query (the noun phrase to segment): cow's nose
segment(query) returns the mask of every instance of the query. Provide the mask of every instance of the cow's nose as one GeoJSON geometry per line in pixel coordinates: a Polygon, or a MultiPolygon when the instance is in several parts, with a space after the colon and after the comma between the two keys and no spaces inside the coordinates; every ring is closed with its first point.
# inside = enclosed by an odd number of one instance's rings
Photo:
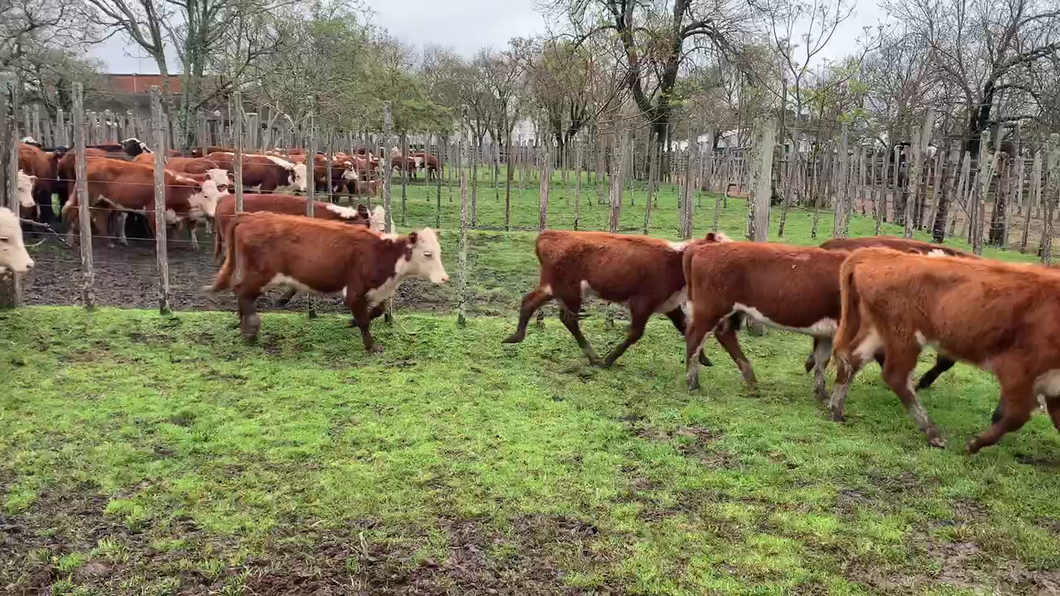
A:
{"type": "Polygon", "coordinates": [[[27,265],[27,271],[31,270],[34,268],[35,264],[32,260],[30,260],[27,265]]]}

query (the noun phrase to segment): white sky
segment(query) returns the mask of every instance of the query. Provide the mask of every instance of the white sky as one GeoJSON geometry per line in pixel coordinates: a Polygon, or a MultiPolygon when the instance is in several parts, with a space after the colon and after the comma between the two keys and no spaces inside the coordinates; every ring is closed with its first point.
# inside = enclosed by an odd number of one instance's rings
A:
{"type": "MultiPolygon", "coordinates": [[[[447,46],[470,58],[480,48],[490,46],[499,49],[505,47],[511,37],[523,37],[546,32],[545,19],[536,12],[533,0],[373,0],[368,3],[374,14],[371,22],[387,29],[392,35],[418,48],[425,44],[447,46]]],[[[122,36],[116,36],[106,43],[91,49],[90,55],[103,61],[110,72],[158,74],[153,61],[122,36]]],[[[824,53],[825,57],[837,58],[852,52],[863,27],[875,25],[884,15],[876,0],[855,0],[857,5],[853,17],[842,26],[824,53]]],[[[562,24],[552,23],[555,30],[562,24]]],[[[171,56],[172,63],[176,64],[175,56],[171,56]]]]}

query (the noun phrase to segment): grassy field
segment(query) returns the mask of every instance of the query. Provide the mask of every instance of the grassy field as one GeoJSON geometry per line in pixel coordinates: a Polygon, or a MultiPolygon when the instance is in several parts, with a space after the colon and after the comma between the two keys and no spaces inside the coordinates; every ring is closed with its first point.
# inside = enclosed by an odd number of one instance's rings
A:
{"type": "MultiPolygon", "coordinates": [[[[985,428],[998,396],[993,378],[963,365],[941,377],[924,401],[952,446],[931,449],[872,366],[852,387],[846,424],[832,424],[811,394],[809,376],[801,371],[810,340],[783,331],[741,339],[760,376],[758,391],[747,391],[729,358],[713,341],[706,344],[715,367],[702,370],[702,393],[689,395],[683,385],[683,342],[663,318],[609,371],[589,367],[567,332],[552,318],[516,347],[498,343],[515,326],[513,305],[537,278],[532,233],[474,232],[471,237],[470,276],[476,315],[461,329],[451,311],[455,288],[430,289],[429,312],[400,311],[394,323],[373,328],[386,353],[367,358],[345,315],[265,314],[260,344],[248,347],[238,337],[233,313],[181,313],[171,318],[144,311],[32,308],[0,313],[0,594],[357,594],[1050,593],[1060,589],[1060,440],[1046,416],[1036,415],[1024,429],[971,459],[960,451],[965,438],[985,428]]],[[[598,306],[584,326],[599,350],[622,340],[623,328],[605,328],[598,306]]],[[[443,193],[444,259],[456,279],[454,210],[443,193]]],[[[434,224],[434,205],[416,187],[408,203],[410,225],[434,224]]],[[[676,208],[670,191],[653,217],[660,235],[675,237],[676,208]]],[[[797,210],[788,216],[789,241],[808,245],[812,214],[797,210]]],[[[537,200],[528,193],[512,210],[520,227],[537,224],[537,200]]],[[[731,199],[720,227],[739,236],[747,205],[731,199]]],[[[480,225],[494,225],[504,213],[490,192],[479,204],[480,225]]],[[[708,230],[714,198],[705,196],[696,235],[708,230]]],[[[631,228],[643,222],[643,196],[622,220],[631,228]]],[[[554,226],[573,215],[560,196],[553,202],[554,226]]],[[[855,218],[853,235],[871,234],[874,223],[855,218]]],[[[831,213],[822,213],[820,238],[831,236],[831,213]]],[[[594,204],[592,226],[602,228],[605,208],[594,204]]]]}

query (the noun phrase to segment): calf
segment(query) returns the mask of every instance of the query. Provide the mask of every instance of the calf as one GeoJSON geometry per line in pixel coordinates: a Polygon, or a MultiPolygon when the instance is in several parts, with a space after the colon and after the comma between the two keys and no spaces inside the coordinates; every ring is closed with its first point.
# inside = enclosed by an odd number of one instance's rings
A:
{"type": "MultiPolygon", "coordinates": [[[[949,256],[973,259],[978,259],[978,255],[954,248],[916,240],[886,236],[877,236],[858,238],[837,238],[831,239],[821,244],[821,248],[829,250],[841,250],[851,252],[860,248],[875,247],[889,248],[908,253],[935,256],[949,256]]],[[[954,366],[955,362],[939,354],[933,367],[922,376],[918,383],[918,389],[928,389],[940,375],[954,366]]],[[[807,373],[813,368],[815,360],[813,353],[805,360],[805,366],[807,373]]],[[[816,351],[818,342],[815,337],[814,342],[814,350],[816,351]]]]}
{"type": "Polygon", "coordinates": [[[369,328],[372,319],[383,313],[385,303],[396,291],[402,280],[409,277],[425,279],[437,284],[448,282],[448,277],[441,260],[441,250],[436,233],[428,228],[402,236],[382,235],[372,231],[335,222],[265,212],[237,214],[227,231],[225,260],[212,288],[214,292],[231,287],[237,297],[240,323],[244,337],[254,342],[261,326],[255,303],[263,290],[273,285],[295,286],[301,290],[329,294],[341,292],[361,332],[365,350],[369,352],[381,352],[383,347],[373,342],[369,328]],[[233,286],[231,277],[238,263],[243,278],[233,286]]]}
{"type": "Polygon", "coordinates": [[[887,355],[882,375],[934,447],[946,444],[917,397],[911,376],[922,348],[930,344],[953,359],[969,362],[996,375],[1001,388],[1000,414],[988,429],[966,444],[969,454],[996,443],[1006,433],[1020,429],[1036,407],[1036,395],[1045,395],[1046,406],[1055,427],[1060,431],[1060,301],[1060,276],[1054,271],[1028,265],[1016,265],[984,260],[913,255],[882,248],[868,248],[854,252],[841,268],[842,314],[835,342],[838,377],[830,406],[833,420],[841,420],[849,383],[865,361],[882,351],[887,355]]]}
{"type": "Polygon", "coordinates": [[[36,176],[28,175],[20,169],[17,173],[16,190],[16,199],[19,205],[21,217],[33,220],[37,214],[37,205],[33,196],[37,180],[36,176]]]}
{"type": "MultiPolygon", "coordinates": [[[[32,210],[36,211],[34,219],[44,223],[53,223],[56,219],[52,204],[52,196],[55,186],[54,182],[55,177],[51,161],[51,155],[43,151],[34,144],[18,143],[17,149],[18,169],[25,174],[34,178],[31,197],[32,205],[27,205],[20,199],[23,214],[27,214],[32,210]]],[[[66,198],[61,196],[60,202],[66,198]]]]}
{"type": "MultiPolygon", "coordinates": [[[[243,211],[248,212],[258,212],[263,211],[293,215],[306,215],[306,198],[299,196],[276,194],[246,194],[243,198],[243,211]]],[[[366,206],[360,204],[355,208],[348,208],[321,201],[314,201],[314,218],[341,221],[361,226],[371,227],[374,219],[378,219],[381,215],[370,213],[366,206]]],[[[214,255],[219,261],[222,254],[222,243],[228,228],[236,212],[234,195],[227,195],[218,202],[215,213],[214,244],[214,255]]],[[[377,206],[377,210],[383,212],[382,216],[385,221],[385,212],[381,206],[377,206]]]]}
{"type": "MultiPolygon", "coordinates": [[[[597,232],[579,232],[547,229],[538,235],[535,248],[541,268],[538,287],[523,297],[517,330],[502,343],[518,343],[523,341],[530,318],[545,303],[554,298],[561,302],[560,318],[593,365],[609,366],[642,336],[648,320],[653,313],[665,314],[680,333],[685,334],[686,319],[682,306],[685,301],[685,280],[681,268],[681,259],[688,243],[675,243],[645,236],[619,235],[597,232]],[[577,319],[585,295],[595,295],[609,302],[626,304],[630,310],[631,325],[626,339],[601,360],[581,332],[577,319]]],[[[722,234],[708,234],[707,242],[725,242],[729,239],[722,234]]],[[[703,363],[709,366],[710,362],[703,357],[703,363]]]]}
{"type": "Polygon", "coordinates": [[[17,275],[21,275],[33,268],[34,264],[23,242],[19,219],[16,214],[5,207],[0,207],[0,271],[11,270],[17,275]]]}
{"type": "Polygon", "coordinates": [[[821,399],[826,399],[825,368],[830,357],[831,341],[840,313],[840,303],[838,271],[848,253],[815,248],[752,242],[701,243],[686,250],[683,259],[683,272],[688,284],[688,307],[690,319],[686,336],[686,360],[688,389],[693,391],[699,388],[697,363],[693,356],[701,349],[705,336],[712,331],[737,365],[747,383],[754,386],[756,378],[751,364],[740,348],[737,335],[743,317],[748,316],[765,324],[815,336],[815,394],[821,399]]]}
{"type": "MultiPolygon", "coordinates": [[[[245,189],[258,189],[263,192],[270,192],[280,189],[290,189],[300,192],[304,192],[307,185],[307,169],[305,164],[294,164],[281,158],[269,155],[244,154],[242,158],[242,179],[245,189]]],[[[206,158],[229,172],[234,172],[234,153],[216,152],[208,154],[206,158]]]]}
{"type": "MultiPolygon", "coordinates": [[[[154,169],[148,166],[124,161],[102,158],[88,160],[86,167],[89,206],[94,209],[93,220],[106,222],[107,210],[137,212],[145,215],[153,234],[159,232],[155,229],[154,208],[154,169]]],[[[201,220],[206,217],[213,217],[220,195],[211,179],[201,183],[172,172],[164,171],[166,218],[169,223],[177,223],[181,219],[201,220]]],[[[73,242],[73,231],[78,218],[77,206],[78,201],[75,195],[63,208],[63,218],[70,223],[70,241],[73,242]]],[[[120,242],[127,244],[123,227],[119,232],[120,242]]]]}

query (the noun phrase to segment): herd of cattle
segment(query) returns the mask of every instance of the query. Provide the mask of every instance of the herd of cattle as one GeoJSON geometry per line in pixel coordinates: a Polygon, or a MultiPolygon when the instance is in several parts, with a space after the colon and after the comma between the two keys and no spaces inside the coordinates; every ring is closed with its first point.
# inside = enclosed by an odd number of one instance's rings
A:
{"type": "MultiPolygon", "coordinates": [[[[1060,273],[1045,267],[1002,263],[948,247],[893,237],[832,239],[817,247],[732,241],[720,232],[681,244],[644,236],[546,229],[538,235],[535,246],[540,266],[539,285],[523,297],[516,331],[502,342],[520,343],[535,312],[554,298],[560,305],[560,319],[593,365],[609,366],[642,337],[648,319],[655,313],[665,314],[685,339],[686,380],[690,392],[699,386],[698,365],[713,365],[702,352],[706,334],[713,334],[751,386],[757,379],[736,335],[745,319],[811,336],[814,346],[805,364],[818,399],[828,400],[832,420],[842,421],[849,382],[870,359],[880,363],[885,383],[893,390],[933,446],[946,444],[915,394],[960,360],[997,375],[1002,391],[989,428],[966,444],[971,454],[1025,425],[1042,398],[1053,423],[1060,431],[1060,273]],[[627,337],[601,360],[579,328],[584,298],[591,296],[629,308],[631,325],[627,337]],[[935,365],[914,386],[913,373],[922,349],[931,346],[938,353],[935,365]],[[833,393],[827,392],[825,374],[833,354],[838,366],[833,393]]],[[[385,211],[318,203],[315,218],[305,217],[305,198],[279,194],[247,194],[243,212],[236,213],[233,198],[222,189],[232,155],[214,151],[206,156],[168,163],[193,164],[202,171],[167,172],[166,207],[179,217],[205,213],[214,220],[214,253],[221,265],[210,291],[232,290],[236,297],[240,327],[246,340],[256,340],[261,324],[255,301],[270,287],[285,287],[284,304],[298,291],[342,295],[368,352],[382,351],[368,329],[405,278],[419,278],[438,284],[448,282],[437,234],[428,227],[402,236],[387,232],[385,211]],[[212,161],[208,168],[195,159],[212,161]]],[[[150,212],[154,201],[127,202],[117,194],[140,186],[113,182],[139,180],[151,189],[152,166],[102,157],[88,162],[90,200],[150,212]]],[[[267,156],[249,156],[244,163],[244,184],[249,167],[269,190],[304,183],[305,165],[267,156]]],[[[0,209],[0,265],[21,274],[34,266],[21,240],[18,216],[0,209]]],[[[338,180],[360,180],[360,169],[340,163],[338,180]]]]}
{"type": "MultiPolygon", "coordinates": [[[[154,211],[154,153],[138,139],[130,138],[120,143],[89,146],[86,150],[85,172],[94,233],[106,236],[113,227],[121,244],[126,244],[125,221],[130,213],[144,216],[152,234],[156,233],[154,211]]],[[[235,173],[234,153],[231,148],[207,147],[204,154],[200,148],[185,157],[170,149],[165,159],[164,189],[167,224],[189,229],[193,243],[197,249],[196,224],[213,219],[218,208],[223,207],[235,173]]],[[[18,145],[18,192],[22,218],[53,225],[57,220],[52,204],[52,196],[57,194],[63,221],[69,226],[71,239],[79,216],[75,187],[76,178],[75,155],[67,147],[43,148],[28,138],[18,145]]],[[[264,210],[253,206],[258,201],[274,202],[276,196],[285,196],[305,204],[303,199],[276,192],[305,192],[308,185],[308,155],[299,149],[286,154],[275,151],[243,155],[241,178],[244,188],[250,191],[244,198],[246,211],[264,210]]],[[[376,196],[381,183],[379,159],[361,146],[351,155],[337,152],[331,156],[330,171],[327,154],[317,152],[313,158],[313,184],[316,191],[376,196]]],[[[406,158],[394,147],[390,156],[391,167],[415,178],[417,170],[424,170],[428,178],[438,175],[441,165],[437,157],[425,152],[411,153],[406,158]]],[[[347,216],[356,211],[334,206],[327,212],[347,216]]]]}

